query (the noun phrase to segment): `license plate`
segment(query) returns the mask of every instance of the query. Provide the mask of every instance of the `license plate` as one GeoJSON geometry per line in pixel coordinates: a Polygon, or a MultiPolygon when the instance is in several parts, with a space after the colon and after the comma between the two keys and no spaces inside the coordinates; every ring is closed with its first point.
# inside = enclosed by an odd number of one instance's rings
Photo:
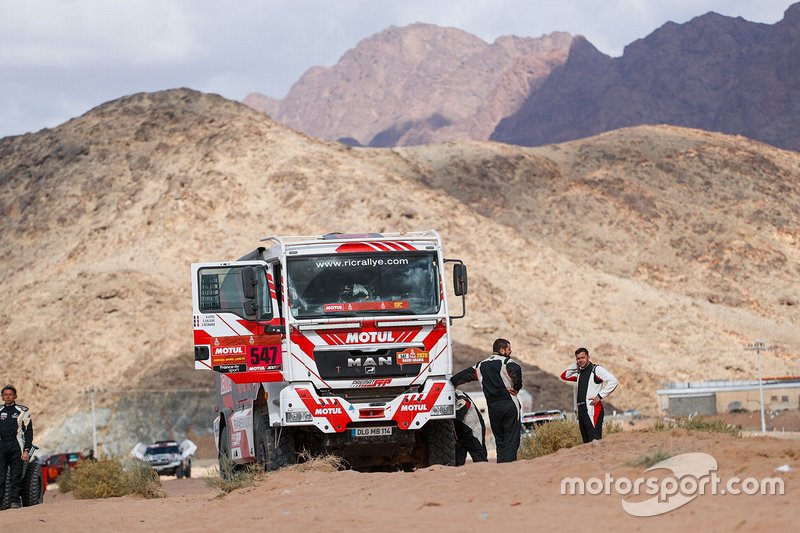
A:
{"type": "Polygon", "coordinates": [[[354,428],[350,430],[352,437],[370,437],[390,435],[392,434],[392,427],[386,426],[388,427],[364,427],[354,428]]]}

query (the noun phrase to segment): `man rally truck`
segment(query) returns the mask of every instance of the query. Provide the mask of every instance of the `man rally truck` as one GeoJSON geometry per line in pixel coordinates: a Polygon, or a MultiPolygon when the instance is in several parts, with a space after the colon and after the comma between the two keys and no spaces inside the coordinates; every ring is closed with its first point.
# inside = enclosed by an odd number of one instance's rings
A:
{"type": "Polygon", "coordinates": [[[383,234],[330,234],[312,237],[268,237],[261,240],[269,245],[260,247],[236,261],[192,264],[195,368],[215,371],[218,402],[214,430],[222,476],[253,461],[270,471],[296,462],[302,451],[312,455],[330,453],[342,457],[355,468],[379,467],[411,469],[436,464],[454,465],[454,389],[448,379],[452,374],[451,323],[465,315],[468,270],[460,260],[444,258],[440,234],[431,231],[383,234]],[[460,315],[449,315],[444,264],[453,261],[453,293],[461,298],[460,315]]]}

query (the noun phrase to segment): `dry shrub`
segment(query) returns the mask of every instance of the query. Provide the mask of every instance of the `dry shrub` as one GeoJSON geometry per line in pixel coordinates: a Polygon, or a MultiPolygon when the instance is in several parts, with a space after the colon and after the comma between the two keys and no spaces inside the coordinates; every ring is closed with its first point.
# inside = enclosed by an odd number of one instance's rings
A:
{"type": "Polygon", "coordinates": [[[693,417],[695,418],[682,419],[678,421],[678,427],[689,430],[693,430],[720,433],[726,433],[736,437],[741,437],[741,427],[728,424],[720,420],[707,420],[702,417],[693,417]]]}
{"type": "Polygon", "coordinates": [[[148,464],[142,461],[134,461],[126,466],[125,470],[126,476],[125,483],[129,494],[134,494],[142,496],[147,499],[167,497],[167,493],[162,484],[158,473],[148,464]]]}
{"type": "Polygon", "coordinates": [[[69,486],[77,499],[92,499],[114,497],[135,494],[148,498],[155,498],[166,497],[167,493],[163,488],[157,473],[147,464],[137,460],[124,465],[118,457],[93,461],[84,461],[78,464],[70,473],[69,486]]]}
{"type": "Polygon", "coordinates": [[[207,486],[222,494],[226,494],[238,489],[252,487],[264,477],[265,473],[262,466],[252,463],[242,467],[235,466],[232,463],[223,465],[222,473],[218,467],[209,469],[204,477],[207,486]]]}
{"type": "Polygon", "coordinates": [[[621,422],[615,421],[608,421],[603,424],[603,436],[619,433],[623,433],[623,426],[621,422]]]}
{"type": "Polygon", "coordinates": [[[89,499],[115,497],[127,494],[124,485],[124,469],[120,459],[102,459],[95,461],[84,461],[75,466],[71,473],[72,491],[77,499],[89,499]]]}
{"type": "MultiPolygon", "coordinates": [[[[253,463],[243,466],[235,465],[227,461],[222,467],[222,476],[219,467],[209,469],[204,477],[206,485],[223,495],[238,489],[248,488],[256,485],[265,479],[270,473],[264,471],[263,466],[253,463]]],[[[307,472],[311,471],[324,472],[330,472],[347,469],[348,463],[340,457],[333,455],[314,456],[306,450],[298,454],[298,463],[284,468],[297,472],[307,472]]]]}
{"type": "Polygon", "coordinates": [[[650,454],[646,454],[642,456],[636,460],[630,463],[633,466],[640,466],[648,468],[656,464],[673,456],[674,454],[661,449],[660,449],[650,454]]]}
{"type": "Polygon", "coordinates": [[[63,493],[67,493],[73,490],[72,476],[70,467],[65,467],[60,476],[58,476],[57,481],[59,491],[63,493]]]}
{"type": "Polygon", "coordinates": [[[321,472],[330,472],[344,470],[348,467],[348,463],[341,457],[329,454],[320,456],[313,456],[309,451],[304,451],[299,454],[299,458],[298,464],[287,467],[298,472],[316,471],[321,472]]]}
{"type": "Polygon", "coordinates": [[[730,434],[735,437],[741,437],[742,433],[741,427],[728,424],[720,420],[707,420],[702,417],[692,417],[694,418],[674,419],[667,419],[656,421],[652,427],[654,431],[666,431],[675,428],[690,430],[730,434]]]}
{"type": "Polygon", "coordinates": [[[522,459],[530,459],[550,454],[555,452],[563,448],[570,448],[582,444],[582,439],[577,422],[568,420],[555,420],[536,427],[534,435],[523,439],[518,456],[522,459]]]}

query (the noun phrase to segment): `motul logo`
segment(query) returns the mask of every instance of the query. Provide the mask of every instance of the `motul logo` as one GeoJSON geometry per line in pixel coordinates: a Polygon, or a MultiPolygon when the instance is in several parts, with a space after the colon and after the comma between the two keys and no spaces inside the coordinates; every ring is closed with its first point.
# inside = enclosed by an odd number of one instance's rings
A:
{"type": "Polygon", "coordinates": [[[213,347],[213,355],[245,355],[245,346],[231,346],[227,347],[213,347]]]}
{"type": "Polygon", "coordinates": [[[391,331],[374,331],[372,332],[354,332],[348,333],[345,342],[348,343],[372,343],[393,342],[395,339],[391,331]]]}
{"type": "Polygon", "coordinates": [[[392,365],[392,356],[386,357],[377,357],[377,359],[372,357],[368,357],[364,358],[360,357],[352,358],[348,358],[347,361],[348,367],[376,366],[392,365]]]}
{"type": "Polygon", "coordinates": [[[417,412],[426,411],[427,409],[428,408],[424,405],[416,404],[404,404],[406,405],[401,405],[400,409],[401,413],[403,411],[412,411],[417,412]]]}
{"type": "Polygon", "coordinates": [[[333,415],[342,414],[342,409],[339,407],[330,407],[326,408],[317,408],[314,413],[314,416],[333,415]]]}

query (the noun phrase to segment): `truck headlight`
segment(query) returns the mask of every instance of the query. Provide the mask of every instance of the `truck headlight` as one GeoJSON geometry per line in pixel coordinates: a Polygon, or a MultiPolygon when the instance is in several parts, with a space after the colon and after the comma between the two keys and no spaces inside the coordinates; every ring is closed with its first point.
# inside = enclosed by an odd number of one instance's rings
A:
{"type": "Polygon", "coordinates": [[[311,412],[306,411],[295,411],[291,412],[286,412],[286,422],[308,422],[312,420],[311,412]]]}
{"type": "Polygon", "coordinates": [[[432,408],[431,412],[431,416],[435,416],[454,415],[454,405],[450,404],[445,405],[436,405],[432,408]]]}

